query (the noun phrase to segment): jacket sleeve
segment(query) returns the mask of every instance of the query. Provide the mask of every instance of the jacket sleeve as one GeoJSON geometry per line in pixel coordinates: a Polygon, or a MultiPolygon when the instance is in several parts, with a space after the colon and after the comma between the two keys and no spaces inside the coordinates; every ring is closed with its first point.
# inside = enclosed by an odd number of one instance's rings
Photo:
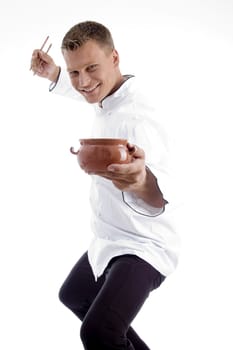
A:
{"type": "Polygon", "coordinates": [[[51,83],[49,87],[49,91],[56,94],[74,99],[81,102],[85,100],[84,99],[83,96],[74,89],[70,81],[70,79],[67,72],[63,69],[61,67],[60,72],[56,81],[51,83]]]}
{"type": "Polygon", "coordinates": [[[132,194],[127,192],[123,193],[123,199],[126,204],[136,211],[144,215],[157,216],[177,205],[177,190],[174,177],[173,176],[172,161],[170,153],[169,144],[166,133],[160,124],[145,120],[137,124],[129,136],[130,142],[142,148],[145,152],[146,159],[145,160],[147,168],[156,177],[158,185],[163,195],[163,198],[168,202],[164,208],[155,208],[150,206],[132,194]]]}

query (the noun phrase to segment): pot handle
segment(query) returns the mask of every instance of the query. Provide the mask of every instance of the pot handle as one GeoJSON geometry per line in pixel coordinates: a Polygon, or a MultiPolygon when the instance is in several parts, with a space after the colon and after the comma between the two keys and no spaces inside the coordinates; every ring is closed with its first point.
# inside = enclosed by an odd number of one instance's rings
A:
{"type": "Polygon", "coordinates": [[[75,147],[70,147],[70,152],[75,155],[78,155],[79,151],[78,149],[75,153],[74,148],[75,147]]]}
{"type": "Polygon", "coordinates": [[[137,151],[137,147],[134,145],[128,143],[127,146],[129,154],[132,155],[137,151]]]}

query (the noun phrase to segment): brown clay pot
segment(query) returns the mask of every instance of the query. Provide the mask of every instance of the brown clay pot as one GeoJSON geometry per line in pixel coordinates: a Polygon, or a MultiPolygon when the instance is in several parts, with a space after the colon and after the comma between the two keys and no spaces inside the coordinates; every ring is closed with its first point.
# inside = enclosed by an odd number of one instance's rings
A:
{"type": "Polygon", "coordinates": [[[107,170],[108,165],[115,163],[122,164],[129,163],[132,159],[132,155],[135,151],[135,149],[129,150],[127,146],[128,141],[125,139],[98,138],[92,138],[90,139],[80,139],[80,147],[78,151],[74,151],[73,147],[69,148],[71,153],[77,156],[78,161],[81,168],[88,173],[102,172],[107,170]]]}

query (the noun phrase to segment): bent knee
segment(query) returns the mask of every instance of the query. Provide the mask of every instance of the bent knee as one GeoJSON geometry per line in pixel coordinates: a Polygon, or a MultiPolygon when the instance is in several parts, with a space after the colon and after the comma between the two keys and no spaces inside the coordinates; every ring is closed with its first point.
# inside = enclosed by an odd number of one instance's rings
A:
{"type": "Polygon", "coordinates": [[[76,293],[71,290],[64,284],[60,289],[58,295],[60,301],[68,308],[73,312],[74,312],[77,317],[81,320],[84,318],[90,306],[87,300],[82,298],[76,293]]]}
{"type": "Polygon", "coordinates": [[[58,295],[59,299],[63,304],[69,308],[73,308],[73,307],[77,306],[78,302],[76,293],[73,292],[72,289],[67,286],[65,282],[60,289],[58,295]]]}

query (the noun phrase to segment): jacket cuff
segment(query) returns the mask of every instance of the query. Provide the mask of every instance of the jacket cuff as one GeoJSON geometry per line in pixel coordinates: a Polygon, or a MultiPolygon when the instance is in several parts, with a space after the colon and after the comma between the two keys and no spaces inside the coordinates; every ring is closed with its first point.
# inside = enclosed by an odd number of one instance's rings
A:
{"type": "Polygon", "coordinates": [[[61,71],[61,67],[59,67],[59,72],[57,77],[55,81],[51,82],[51,84],[49,86],[49,90],[50,92],[55,88],[60,77],[61,71]]]}
{"type": "Polygon", "coordinates": [[[162,214],[164,212],[165,208],[165,206],[161,208],[158,208],[151,206],[144,201],[143,200],[132,193],[128,192],[122,192],[122,196],[123,202],[135,212],[141,215],[152,217],[155,217],[162,214]]]}

